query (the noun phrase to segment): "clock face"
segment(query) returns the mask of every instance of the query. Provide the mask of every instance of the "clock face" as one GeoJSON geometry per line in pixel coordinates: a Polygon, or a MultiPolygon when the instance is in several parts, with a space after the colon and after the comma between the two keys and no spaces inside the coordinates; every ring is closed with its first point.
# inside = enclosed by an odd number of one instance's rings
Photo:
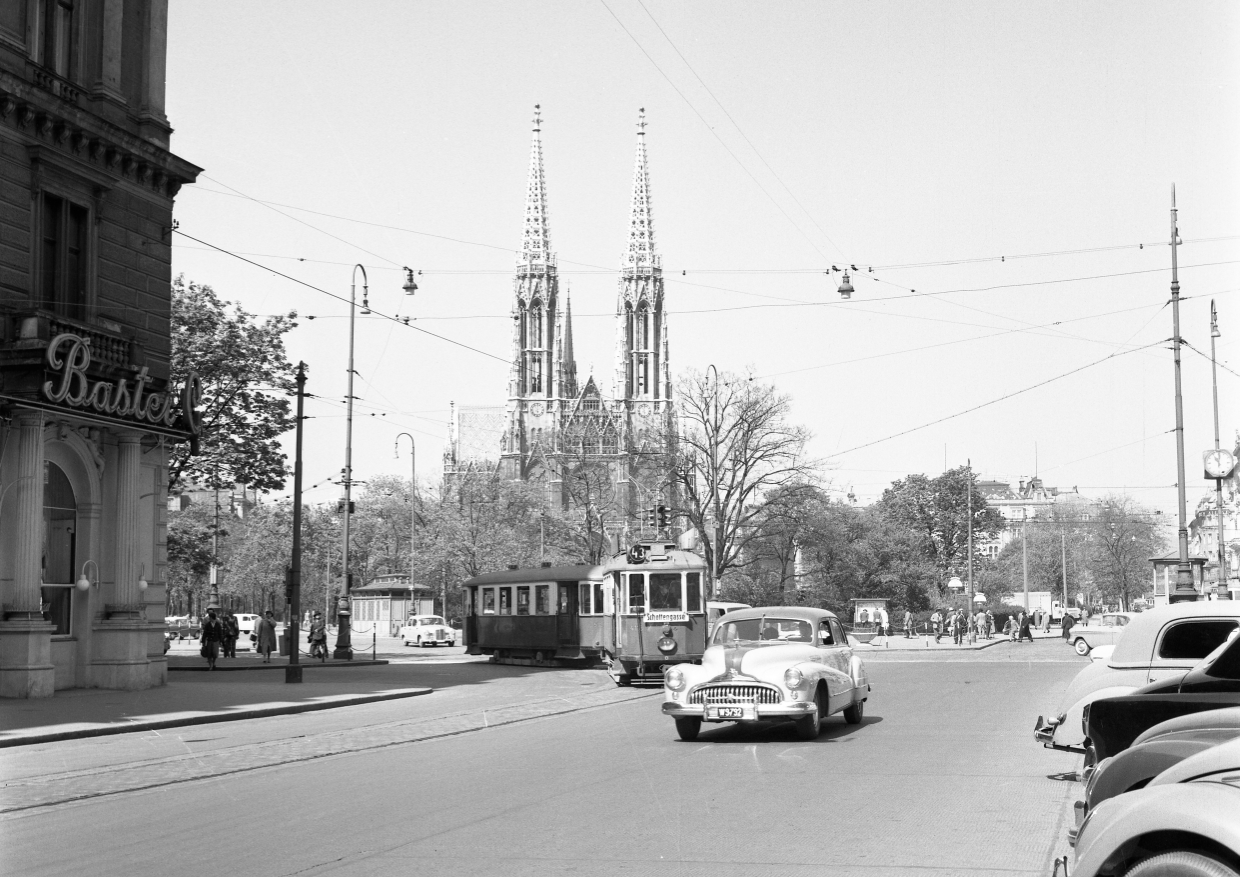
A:
{"type": "Polygon", "coordinates": [[[638,412],[642,417],[646,417],[650,416],[652,409],[651,405],[648,403],[642,403],[638,408],[638,412]]]}
{"type": "Polygon", "coordinates": [[[1204,460],[1205,475],[1209,478],[1224,478],[1230,475],[1236,464],[1234,456],[1231,452],[1221,449],[1205,451],[1203,456],[1204,460]]]}
{"type": "Polygon", "coordinates": [[[535,416],[541,416],[544,412],[544,408],[543,404],[539,402],[536,402],[531,405],[530,410],[531,414],[535,416]]]}

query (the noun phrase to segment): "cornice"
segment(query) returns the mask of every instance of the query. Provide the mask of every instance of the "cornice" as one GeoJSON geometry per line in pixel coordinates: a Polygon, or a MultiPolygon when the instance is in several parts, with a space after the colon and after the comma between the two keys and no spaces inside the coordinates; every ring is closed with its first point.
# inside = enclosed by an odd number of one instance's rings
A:
{"type": "Polygon", "coordinates": [[[126,180],[164,197],[174,198],[182,185],[193,182],[202,169],[149,142],[75,106],[72,102],[47,93],[5,71],[0,71],[0,124],[18,132],[36,144],[43,146],[114,181],[126,180]]]}

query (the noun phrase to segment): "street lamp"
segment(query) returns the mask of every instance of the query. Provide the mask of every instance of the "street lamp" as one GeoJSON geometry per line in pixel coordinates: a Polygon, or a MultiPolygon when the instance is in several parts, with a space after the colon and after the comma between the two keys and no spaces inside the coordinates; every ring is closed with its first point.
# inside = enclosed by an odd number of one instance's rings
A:
{"type": "Polygon", "coordinates": [[[1183,406],[1181,384],[1181,342],[1179,313],[1180,287],[1178,281],[1178,262],[1177,247],[1179,240],[1174,185],[1172,191],[1171,222],[1171,256],[1172,268],[1171,291],[1173,319],[1174,394],[1175,410],[1175,426],[1177,449],[1178,525],[1178,564],[1174,591],[1169,590],[1168,603],[1196,600],[1198,596],[1194,584],[1193,574],[1188,551],[1188,532],[1186,518],[1186,487],[1183,406]]]}
{"type": "MultiPolygon", "coordinates": [[[[410,495],[411,517],[409,582],[410,586],[410,609],[412,610],[414,587],[414,553],[416,542],[415,534],[417,513],[416,508],[416,443],[414,437],[409,433],[401,431],[395,439],[396,457],[399,457],[399,438],[404,437],[410,438],[411,448],[411,474],[410,495]]],[[[406,289],[408,289],[408,284],[412,284],[412,277],[410,276],[406,289]]]]}
{"type": "Polygon", "coordinates": [[[1231,454],[1220,449],[1216,353],[1216,340],[1221,334],[1218,328],[1216,305],[1212,299],[1211,304],[1211,354],[1213,397],[1214,431],[1214,451],[1205,455],[1207,476],[1214,475],[1216,484],[1216,500],[1218,511],[1218,579],[1216,583],[1216,600],[1230,600],[1227,576],[1226,556],[1224,538],[1224,511],[1222,489],[1223,479],[1230,475],[1235,463],[1231,454]]]}
{"type": "Polygon", "coordinates": [[[706,373],[714,372],[713,391],[713,405],[711,417],[711,468],[710,472],[712,501],[714,520],[714,532],[712,540],[712,557],[711,572],[712,592],[718,600],[721,589],[718,571],[722,526],[718,485],[718,439],[719,431],[718,372],[715,364],[710,364],[706,373]]]}

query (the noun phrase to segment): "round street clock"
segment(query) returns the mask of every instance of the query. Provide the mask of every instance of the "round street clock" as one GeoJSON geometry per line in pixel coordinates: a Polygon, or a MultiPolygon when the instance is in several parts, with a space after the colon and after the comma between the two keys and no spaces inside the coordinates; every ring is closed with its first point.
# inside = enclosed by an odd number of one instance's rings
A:
{"type": "Polygon", "coordinates": [[[1228,477],[1236,465],[1236,460],[1232,452],[1222,449],[1207,450],[1203,455],[1205,474],[1206,478],[1220,479],[1228,477]]]}

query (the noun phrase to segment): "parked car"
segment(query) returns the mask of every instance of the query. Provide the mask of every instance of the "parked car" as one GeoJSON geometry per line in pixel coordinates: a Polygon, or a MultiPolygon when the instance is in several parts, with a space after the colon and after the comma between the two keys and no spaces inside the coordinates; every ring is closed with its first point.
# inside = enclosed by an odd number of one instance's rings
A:
{"type": "Polygon", "coordinates": [[[1132,616],[1109,659],[1104,662],[1093,662],[1078,673],[1050,716],[1039,716],[1034,729],[1035,739],[1046,747],[1081,753],[1085,752],[1082,716],[1086,704],[1098,699],[1128,694],[1140,687],[1188,671],[1225,641],[1230,633],[1240,625],[1240,601],[1195,601],[1166,605],[1132,616]]]}
{"type": "Polygon", "coordinates": [[[454,646],[457,638],[457,631],[447,624],[443,617],[433,615],[419,615],[410,617],[407,623],[400,628],[399,634],[404,646],[416,645],[420,647],[443,645],[454,646]]]}
{"type": "Polygon", "coordinates": [[[801,607],[763,607],[730,611],[719,620],[700,665],[679,663],[665,670],[663,713],[673,718],[681,740],[695,740],[703,723],[737,722],[746,724],[793,719],[800,739],[816,739],[822,719],[841,711],[848,724],[860,724],[870,689],[863,661],[852,653],[838,617],[826,610],[801,607]]]}
{"type": "Polygon", "coordinates": [[[1092,649],[1107,645],[1114,645],[1132,617],[1131,613],[1121,612],[1109,612],[1101,615],[1089,624],[1072,627],[1068,634],[1068,641],[1080,656],[1088,656],[1092,649]]]}
{"type": "Polygon", "coordinates": [[[189,616],[167,616],[165,620],[168,638],[177,640],[198,639],[200,632],[200,626],[197,619],[189,616]]]}
{"type": "Polygon", "coordinates": [[[1072,877],[1149,877],[1167,875],[1174,877],[1240,877],[1240,760],[1240,737],[1193,754],[1154,777],[1145,788],[1109,798],[1086,815],[1078,831],[1072,877]]]}

